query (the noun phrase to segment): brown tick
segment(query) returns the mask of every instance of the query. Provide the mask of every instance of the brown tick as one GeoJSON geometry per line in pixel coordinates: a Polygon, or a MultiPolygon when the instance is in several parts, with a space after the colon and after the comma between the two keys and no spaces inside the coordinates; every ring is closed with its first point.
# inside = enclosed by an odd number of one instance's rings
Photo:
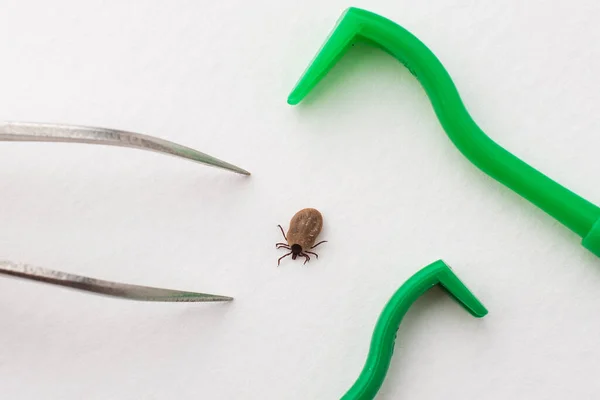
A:
{"type": "Polygon", "coordinates": [[[280,261],[291,254],[294,261],[298,255],[305,258],[304,264],[310,260],[309,253],[318,258],[316,253],[308,251],[327,241],[322,241],[316,244],[314,244],[318,235],[321,231],[323,224],[323,218],[321,214],[318,210],[311,208],[305,208],[296,213],[291,220],[287,236],[280,224],[278,225],[287,243],[277,243],[276,248],[283,248],[291,251],[278,259],[278,266],[280,265],[280,261]]]}

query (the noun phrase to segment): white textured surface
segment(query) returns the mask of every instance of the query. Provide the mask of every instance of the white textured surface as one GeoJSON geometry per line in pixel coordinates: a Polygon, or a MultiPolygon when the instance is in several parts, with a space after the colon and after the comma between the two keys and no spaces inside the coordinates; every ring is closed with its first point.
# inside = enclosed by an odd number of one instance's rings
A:
{"type": "Polygon", "coordinates": [[[236,297],[234,304],[166,305],[118,301],[11,279],[0,279],[0,397],[4,399],[333,399],[341,397],[362,369],[374,323],[387,299],[405,279],[427,263],[443,257],[491,311],[483,320],[474,319],[436,289],[418,301],[403,323],[391,368],[378,397],[382,399],[597,399],[600,361],[600,261],[579,245],[580,239],[521,198],[475,169],[446,138],[419,83],[393,59],[378,50],[360,46],[343,59],[305,104],[292,108],[284,100],[346,6],[361,6],[395,20],[421,38],[445,64],[475,120],[495,140],[554,179],[592,201],[599,204],[600,84],[600,3],[593,1],[382,1],[240,1],[3,1],[0,8],[1,76],[0,119],[81,124],[131,130],[177,141],[251,170],[250,180],[169,157],[134,150],[58,144],[0,144],[0,257],[112,280],[226,294],[236,297]],[[288,260],[276,269],[278,230],[300,207],[318,207],[326,218],[320,259],[306,266],[288,260]]]}

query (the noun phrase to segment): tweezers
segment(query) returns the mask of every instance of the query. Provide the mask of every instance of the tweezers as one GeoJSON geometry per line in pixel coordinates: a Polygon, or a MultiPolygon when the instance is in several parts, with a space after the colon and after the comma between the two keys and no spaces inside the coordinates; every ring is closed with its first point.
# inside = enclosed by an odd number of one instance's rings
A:
{"type": "Polygon", "coordinates": [[[27,142],[55,142],[92,144],[124,147],[157,152],[190,160],[210,166],[224,169],[245,175],[251,175],[246,170],[193,149],[168,141],[154,137],[125,131],[94,127],[83,126],[14,122],[0,122],[0,141],[27,142]]]}
{"type": "Polygon", "coordinates": [[[9,261],[0,261],[0,274],[61,286],[91,293],[130,300],[164,302],[205,302],[232,301],[232,297],[202,293],[191,292],[151,287],[127,284],[96,279],[78,275],[47,269],[25,264],[14,263],[9,261]]]}
{"type": "MultiPolygon", "coordinates": [[[[0,122],[0,141],[83,143],[124,147],[156,152],[191,160],[205,165],[212,166],[245,175],[251,175],[246,170],[193,149],[168,141],[150,136],[125,131],[93,127],[81,126],[15,122],[0,122]]],[[[101,280],[9,261],[0,261],[0,274],[56,285],[87,292],[119,298],[143,301],[178,302],[199,302],[232,301],[233,297],[135,285],[101,280]]]]}

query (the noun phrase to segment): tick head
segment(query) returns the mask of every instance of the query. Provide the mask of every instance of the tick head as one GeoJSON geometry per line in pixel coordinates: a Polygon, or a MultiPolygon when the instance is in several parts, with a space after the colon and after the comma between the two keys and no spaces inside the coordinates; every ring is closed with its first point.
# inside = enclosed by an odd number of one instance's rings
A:
{"type": "Polygon", "coordinates": [[[298,244],[293,244],[291,247],[292,255],[292,259],[296,259],[296,258],[302,251],[302,247],[298,244]]]}

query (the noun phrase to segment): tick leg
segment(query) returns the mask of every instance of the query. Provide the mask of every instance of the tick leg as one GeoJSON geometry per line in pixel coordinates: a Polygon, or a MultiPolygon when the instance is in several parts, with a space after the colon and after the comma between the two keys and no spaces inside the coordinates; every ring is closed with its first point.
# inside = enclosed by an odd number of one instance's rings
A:
{"type": "Polygon", "coordinates": [[[299,254],[301,256],[306,258],[305,263],[304,261],[303,265],[307,263],[309,260],[310,262],[310,257],[305,253],[303,252],[299,254]]]}
{"type": "Polygon", "coordinates": [[[283,236],[286,241],[287,241],[287,238],[283,229],[280,224],[279,226],[278,224],[278,226],[280,229],[283,236]]]}
{"type": "Polygon", "coordinates": [[[280,261],[284,258],[292,254],[292,252],[290,252],[286,254],[278,259],[278,266],[280,265],[280,261]]]}
{"type": "Polygon", "coordinates": [[[289,245],[284,243],[276,243],[276,248],[285,248],[290,249],[289,245]]]}
{"type": "Polygon", "coordinates": [[[311,249],[313,249],[319,245],[323,243],[328,242],[326,240],[324,241],[322,241],[312,246],[311,249]]]}
{"type": "Polygon", "coordinates": [[[314,255],[318,260],[318,254],[314,253],[315,252],[306,251],[304,252],[312,255],[314,255]]]}

